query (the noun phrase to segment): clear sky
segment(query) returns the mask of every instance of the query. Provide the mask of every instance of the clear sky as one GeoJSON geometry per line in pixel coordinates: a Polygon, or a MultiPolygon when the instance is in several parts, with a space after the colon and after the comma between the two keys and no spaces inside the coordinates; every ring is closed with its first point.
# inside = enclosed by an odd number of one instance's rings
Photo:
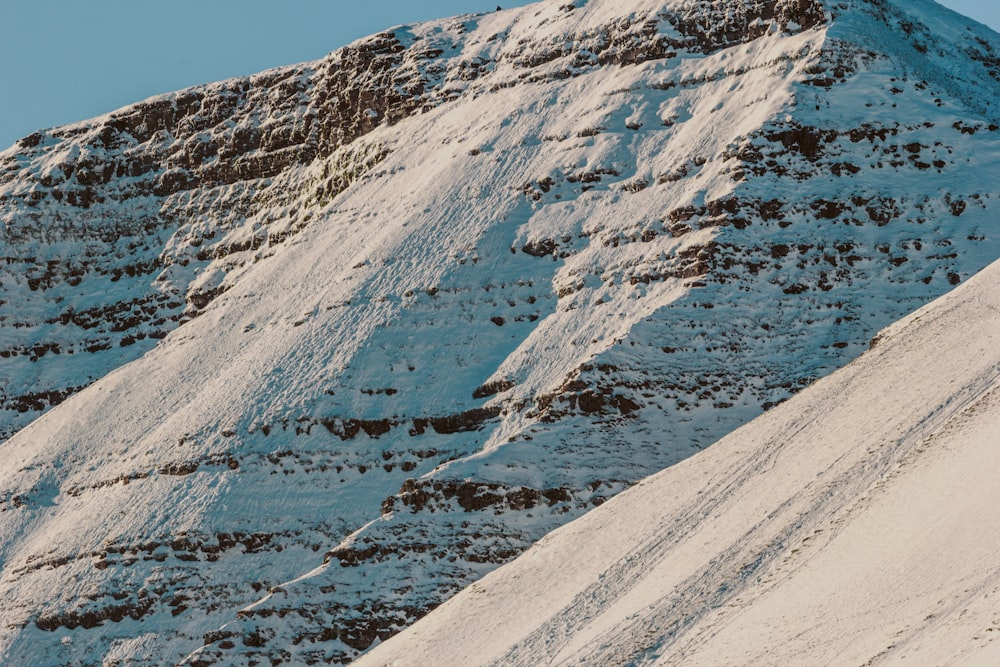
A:
{"type": "MultiPolygon", "coordinates": [[[[272,67],[317,59],[352,40],[398,24],[465,13],[495,10],[498,1],[505,7],[529,4],[526,0],[0,0],[0,150],[38,129],[90,118],[144,98],[193,85],[256,72],[272,67]]],[[[1000,30],[1000,3],[995,0],[945,0],[944,4],[1000,30]]]]}

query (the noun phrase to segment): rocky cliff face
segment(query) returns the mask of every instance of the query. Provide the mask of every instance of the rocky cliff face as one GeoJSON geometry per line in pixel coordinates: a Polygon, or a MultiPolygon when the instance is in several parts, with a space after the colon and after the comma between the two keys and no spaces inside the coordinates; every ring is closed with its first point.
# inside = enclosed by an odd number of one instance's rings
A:
{"type": "Polygon", "coordinates": [[[673,464],[859,354],[877,329],[953,286],[996,257],[997,98],[1000,39],[928,2],[718,2],[577,0],[395,29],[336,51],[323,61],[163,96],[83,124],[37,133],[0,155],[0,215],[4,220],[0,272],[0,395],[5,433],[0,556],[5,617],[0,657],[37,664],[344,662],[393,633],[551,530],[654,471],[673,464]]]}

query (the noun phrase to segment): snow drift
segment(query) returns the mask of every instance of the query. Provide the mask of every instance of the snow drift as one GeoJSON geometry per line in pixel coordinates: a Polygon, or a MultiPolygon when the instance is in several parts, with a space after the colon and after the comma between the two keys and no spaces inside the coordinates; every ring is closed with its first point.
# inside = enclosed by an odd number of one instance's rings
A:
{"type": "Polygon", "coordinates": [[[683,460],[859,355],[876,332],[996,260],[1000,169],[1000,36],[926,1],[566,0],[392,29],[339,49],[323,60],[169,94],[79,124],[37,132],[0,156],[0,427],[0,583],[0,663],[40,665],[288,662],[347,663],[562,525],[653,473],[683,460]]]}
{"type": "Polygon", "coordinates": [[[930,664],[993,665],[1000,661],[1000,619],[996,616],[1000,582],[1000,487],[995,480],[1000,461],[1000,262],[965,285],[880,333],[872,351],[701,453],[645,481],[573,523],[550,534],[519,559],[482,579],[408,630],[361,658],[359,665],[594,665],[930,664]]]}

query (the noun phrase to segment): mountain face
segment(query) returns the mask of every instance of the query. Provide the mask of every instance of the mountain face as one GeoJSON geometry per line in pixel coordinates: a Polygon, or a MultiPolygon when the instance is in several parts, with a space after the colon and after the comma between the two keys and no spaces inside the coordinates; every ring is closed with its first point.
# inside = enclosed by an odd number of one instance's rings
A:
{"type": "Polygon", "coordinates": [[[966,284],[883,332],[874,350],[701,453],[643,482],[577,521],[545,537],[524,556],[477,582],[409,629],[362,657],[358,665],[735,665],[846,664],[993,665],[1000,659],[996,597],[1000,590],[1000,518],[994,510],[1000,495],[995,476],[1000,456],[1000,262],[966,284]]]}
{"type": "Polygon", "coordinates": [[[926,1],[563,1],[400,28],[349,45],[320,61],[159,97],[82,124],[36,133],[0,155],[0,397],[4,442],[0,475],[0,664],[318,664],[350,661],[561,525],[652,473],[677,463],[860,354],[877,330],[956,285],[1000,255],[996,234],[1000,87],[1000,36],[926,1]]]}

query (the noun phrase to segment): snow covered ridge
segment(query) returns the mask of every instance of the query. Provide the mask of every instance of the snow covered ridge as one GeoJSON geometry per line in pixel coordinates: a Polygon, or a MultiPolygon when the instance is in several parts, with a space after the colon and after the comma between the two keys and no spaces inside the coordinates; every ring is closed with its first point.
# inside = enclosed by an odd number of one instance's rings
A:
{"type": "MultiPolygon", "coordinates": [[[[44,308],[31,319],[1,316],[7,330],[2,359],[11,359],[0,399],[0,437],[4,437],[109,370],[140,355],[175,326],[198,312],[226,286],[222,276],[307,226],[313,218],[294,207],[281,207],[309,192],[323,203],[384,158],[384,147],[373,145],[344,149],[370,131],[448,102],[530,82],[570,78],[608,64],[626,65],[678,57],[678,53],[709,53],[766,35],[772,25],[787,31],[814,27],[830,17],[820,2],[785,2],[641,3],[626,9],[552,3],[495,17],[472,18],[392,30],[334,52],[325,60],[158,97],[83,124],[36,133],[21,140],[0,159],[0,196],[5,240],[3,298],[11,314],[44,308]],[[309,164],[315,168],[291,186],[281,175],[309,164]],[[78,296],[101,292],[99,299],[78,296]]],[[[983,100],[995,99],[995,87],[982,88],[983,75],[995,77],[1000,60],[989,39],[963,33],[953,36],[977,66],[939,77],[946,88],[955,77],[983,100]]],[[[892,16],[893,29],[908,32],[928,61],[950,59],[907,3],[902,10],[883,3],[861,3],[862,9],[892,16]]],[[[847,12],[852,4],[831,4],[836,11],[847,12]]]]}
{"type": "Polygon", "coordinates": [[[540,9],[401,28],[354,43],[320,61],[160,96],[82,124],[34,133],[0,156],[0,197],[5,261],[0,276],[7,313],[1,316],[5,383],[0,391],[0,437],[6,437],[40,413],[122,363],[140,356],[165,334],[200,311],[227,286],[224,276],[278,246],[313,221],[312,204],[324,204],[383,159],[387,149],[377,143],[351,146],[372,131],[462,97],[472,97],[525,82],[574,77],[607,64],[633,64],[677,55],[677,50],[709,50],[747,39],[746,26],[765,12],[786,26],[793,12],[765,3],[757,13],[736,12],[717,2],[711,14],[690,5],[673,12],[650,4],[644,11],[603,13],[578,19],[574,3],[540,9]],[[707,18],[724,33],[706,38],[695,22],[707,18]],[[679,33],[660,34],[664,19],[677,23],[679,33]]]}
{"type": "Polygon", "coordinates": [[[0,526],[0,664],[345,662],[397,631],[554,529],[650,474],[686,458],[860,354],[878,330],[995,260],[999,129],[990,110],[1000,85],[991,73],[999,37],[930,3],[560,2],[394,29],[308,64],[168,95],[80,125],[43,132],[0,155],[0,214],[4,221],[0,272],[0,376],[9,440],[2,446],[0,526]]]}
{"type": "Polygon", "coordinates": [[[872,351],[694,457],[644,481],[584,517],[548,535],[522,557],[471,586],[417,624],[361,658],[357,665],[561,665],[962,664],[992,665],[1000,662],[1000,626],[995,607],[1000,588],[1000,518],[994,510],[1000,497],[995,478],[1000,453],[1000,266],[998,262],[968,283],[892,327],[872,351]]]}

